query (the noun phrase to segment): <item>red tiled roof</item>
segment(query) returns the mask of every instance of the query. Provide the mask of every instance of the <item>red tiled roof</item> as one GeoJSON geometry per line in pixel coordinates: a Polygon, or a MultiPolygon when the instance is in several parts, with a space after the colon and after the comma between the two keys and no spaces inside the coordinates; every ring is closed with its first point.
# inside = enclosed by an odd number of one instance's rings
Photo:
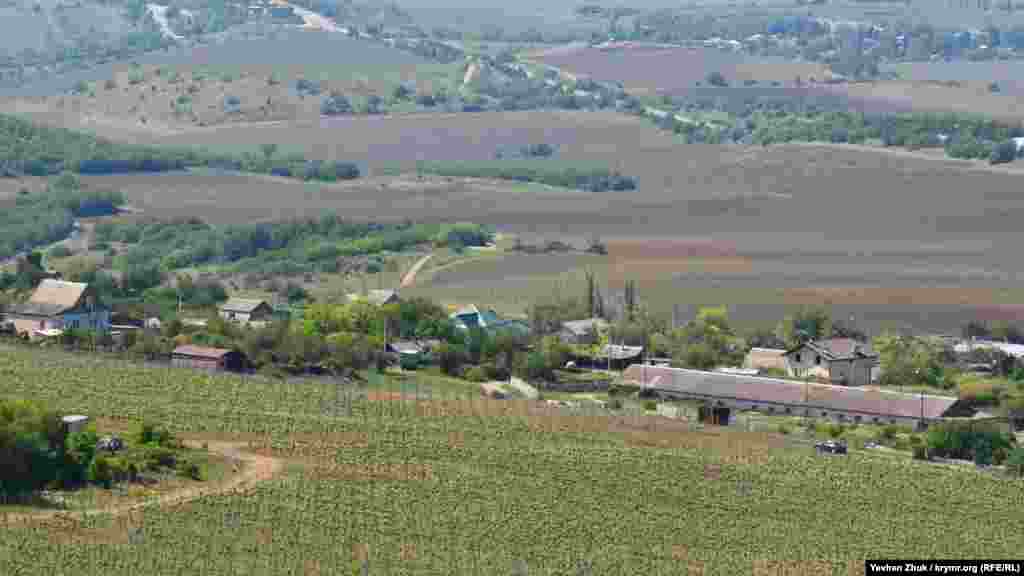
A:
{"type": "MultiPolygon", "coordinates": [[[[821,409],[891,417],[920,418],[922,414],[922,395],[906,394],[875,388],[835,386],[777,379],[634,364],[628,367],[624,374],[624,379],[636,382],[646,381],[647,385],[671,392],[701,396],[726,398],[750,402],[776,403],[796,407],[806,406],[821,409]]],[[[923,416],[929,419],[939,418],[956,402],[957,398],[923,395],[923,416]]]]}
{"type": "Polygon", "coordinates": [[[225,349],[187,345],[176,347],[172,354],[177,355],[201,358],[220,359],[232,351],[228,349],[225,349]]]}

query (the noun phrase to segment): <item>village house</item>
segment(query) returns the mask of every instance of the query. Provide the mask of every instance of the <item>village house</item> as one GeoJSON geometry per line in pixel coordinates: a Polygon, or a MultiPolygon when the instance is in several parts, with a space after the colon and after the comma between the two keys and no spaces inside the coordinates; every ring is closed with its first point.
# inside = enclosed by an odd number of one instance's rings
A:
{"type": "Polygon", "coordinates": [[[205,347],[189,345],[183,345],[174,349],[171,356],[171,364],[176,367],[200,369],[214,371],[239,371],[243,369],[245,364],[245,357],[239,352],[227,349],[205,347]]]}
{"type": "Polygon", "coordinates": [[[565,344],[586,345],[592,345],[597,343],[598,337],[601,332],[608,329],[609,325],[603,318],[591,318],[589,319],[563,322],[559,333],[559,337],[565,344]]]}
{"type": "Polygon", "coordinates": [[[251,322],[265,322],[270,320],[273,314],[273,309],[266,301],[249,299],[232,298],[220,307],[220,316],[226,320],[247,324],[251,322]]]}
{"type": "Polygon", "coordinates": [[[526,337],[530,332],[529,324],[521,320],[501,318],[493,309],[482,310],[473,304],[457,310],[450,317],[456,328],[462,330],[469,330],[473,328],[478,328],[492,333],[503,332],[518,337],[526,337]]]}
{"type": "Polygon", "coordinates": [[[16,334],[33,339],[60,334],[64,330],[87,330],[101,332],[108,332],[110,328],[110,311],[97,297],[94,290],[88,284],[51,279],[43,279],[27,302],[13,306],[7,315],[7,320],[13,325],[16,334]]]}
{"type": "Polygon", "coordinates": [[[852,386],[864,386],[876,380],[878,376],[879,356],[868,345],[849,338],[832,338],[827,340],[810,341],[788,350],[785,354],[786,369],[789,376],[797,378],[813,378],[827,381],[831,383],[852,386]]]}

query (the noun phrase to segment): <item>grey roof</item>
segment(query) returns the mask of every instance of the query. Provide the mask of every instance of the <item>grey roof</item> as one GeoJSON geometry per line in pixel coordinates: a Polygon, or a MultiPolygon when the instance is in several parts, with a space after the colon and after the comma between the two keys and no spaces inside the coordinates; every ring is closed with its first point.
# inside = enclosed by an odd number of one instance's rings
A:
{"type": "Polygon", "coordinates": [[[589,318],[591,319],[569,321],[563,322],[562,327],[567,330],[578,336],[586,335],[591,329],[598,330],[606,328],[610,325],[603,318],[589,318]]]}
{"type": "Polygon", "coordinates": [[[398,353],[423,353],[423,347],[415,341],[394,341],[387,344],[391,349],[398,353]]]}
{"type": "Polygon", "coordinates": [[[760,402],[890,417],[919,418],[923,414],[926,419],[940,418],[957,402],[957,398],[914,394],[905,394],[872,387],[851,387],[799,382],[787,380],[634,364],[627,368],[623,375],[625,379],[644,383],[648,386],[688,395],[738,400],[748,402],[760,402]]]}
{"type": "Polygon", "coordinates": [[[616,345],[606,345],[602,347],[600,354],[600,358],[610,358],[613,360],[620,360],[638,357],[642,355],[643,348],[641,347],[616,345]]]}
{"type": "Polygon", "coordinates": [[[365,300],[378,305],[382,305],[387,303],[393,299],[398,297],[397,291],[385,289],[372,289],[365,296],[360,294],[349,294],[347,298],[351,301],[365,300]]]}
{"type": "Polygon", "coordinates": [[[262,306],[271,307],[265,300],[251,299],[231,298],[226,303],[221,306],[221,310],[232,312],[250,313],[262,306]]]}
{"type": "Polygon", "coordinates": [[[870,358],[879,356],[873,350],[870,345],[850,338],[833,338],[829,339],[821,340],[807,342],[786,352],[787,355],[802,349],[806,347],[820,354],[829,360],[846,360],[856,358],[870,358]]]}

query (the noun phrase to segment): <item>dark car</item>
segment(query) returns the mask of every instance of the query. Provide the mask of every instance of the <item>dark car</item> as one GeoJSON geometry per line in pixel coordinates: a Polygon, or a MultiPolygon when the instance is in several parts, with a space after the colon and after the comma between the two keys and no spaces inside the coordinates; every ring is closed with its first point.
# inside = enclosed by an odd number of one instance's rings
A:
{"type": "Polygon", "coordinates": [[[122,450],[124,446],[123,442],[120,438],[112,436],[101,439],[97,444],[97,450],[104,450],[113,453],[122,450]]]}
{"type": "Polygon", "coordinates": [[[839,454],[847,454],[847,447],[845,443],[830,440],[828,441],[820,442],[815,445],[816,450],[820,453],[839,454]]]}

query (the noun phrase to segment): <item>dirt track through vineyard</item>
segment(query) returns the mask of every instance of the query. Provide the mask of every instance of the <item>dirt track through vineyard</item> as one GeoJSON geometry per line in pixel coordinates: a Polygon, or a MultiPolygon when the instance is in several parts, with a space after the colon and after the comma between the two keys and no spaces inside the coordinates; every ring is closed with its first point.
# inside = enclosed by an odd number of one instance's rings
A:
{"type": "MultiPolygon", "coordinates": [[[[143,508],[154,506],[171,506],[186,503],[204,497],[217,494],[224,494],[243,489],[273,478],[283,469],[284,461],[280,459],[241,451],[245,443],[207,442],[207,448],[211,453],[226,457],[233,461],[236,467],[240,465],[243,469],[227,480],[213,485],[204,485],[186,488],[141,501],[128,502],[111,507],[79,510],[46,510],[28,513],[10,514],[0,516],[0,523],[8,525],[15,523],[49,520],[58,518],[67,519],[78,519],[95,515],[122,516],[143,508]]],[[[185,443],[191,448],[202,448],[201,443],[192,441],[185,443]]]]}

